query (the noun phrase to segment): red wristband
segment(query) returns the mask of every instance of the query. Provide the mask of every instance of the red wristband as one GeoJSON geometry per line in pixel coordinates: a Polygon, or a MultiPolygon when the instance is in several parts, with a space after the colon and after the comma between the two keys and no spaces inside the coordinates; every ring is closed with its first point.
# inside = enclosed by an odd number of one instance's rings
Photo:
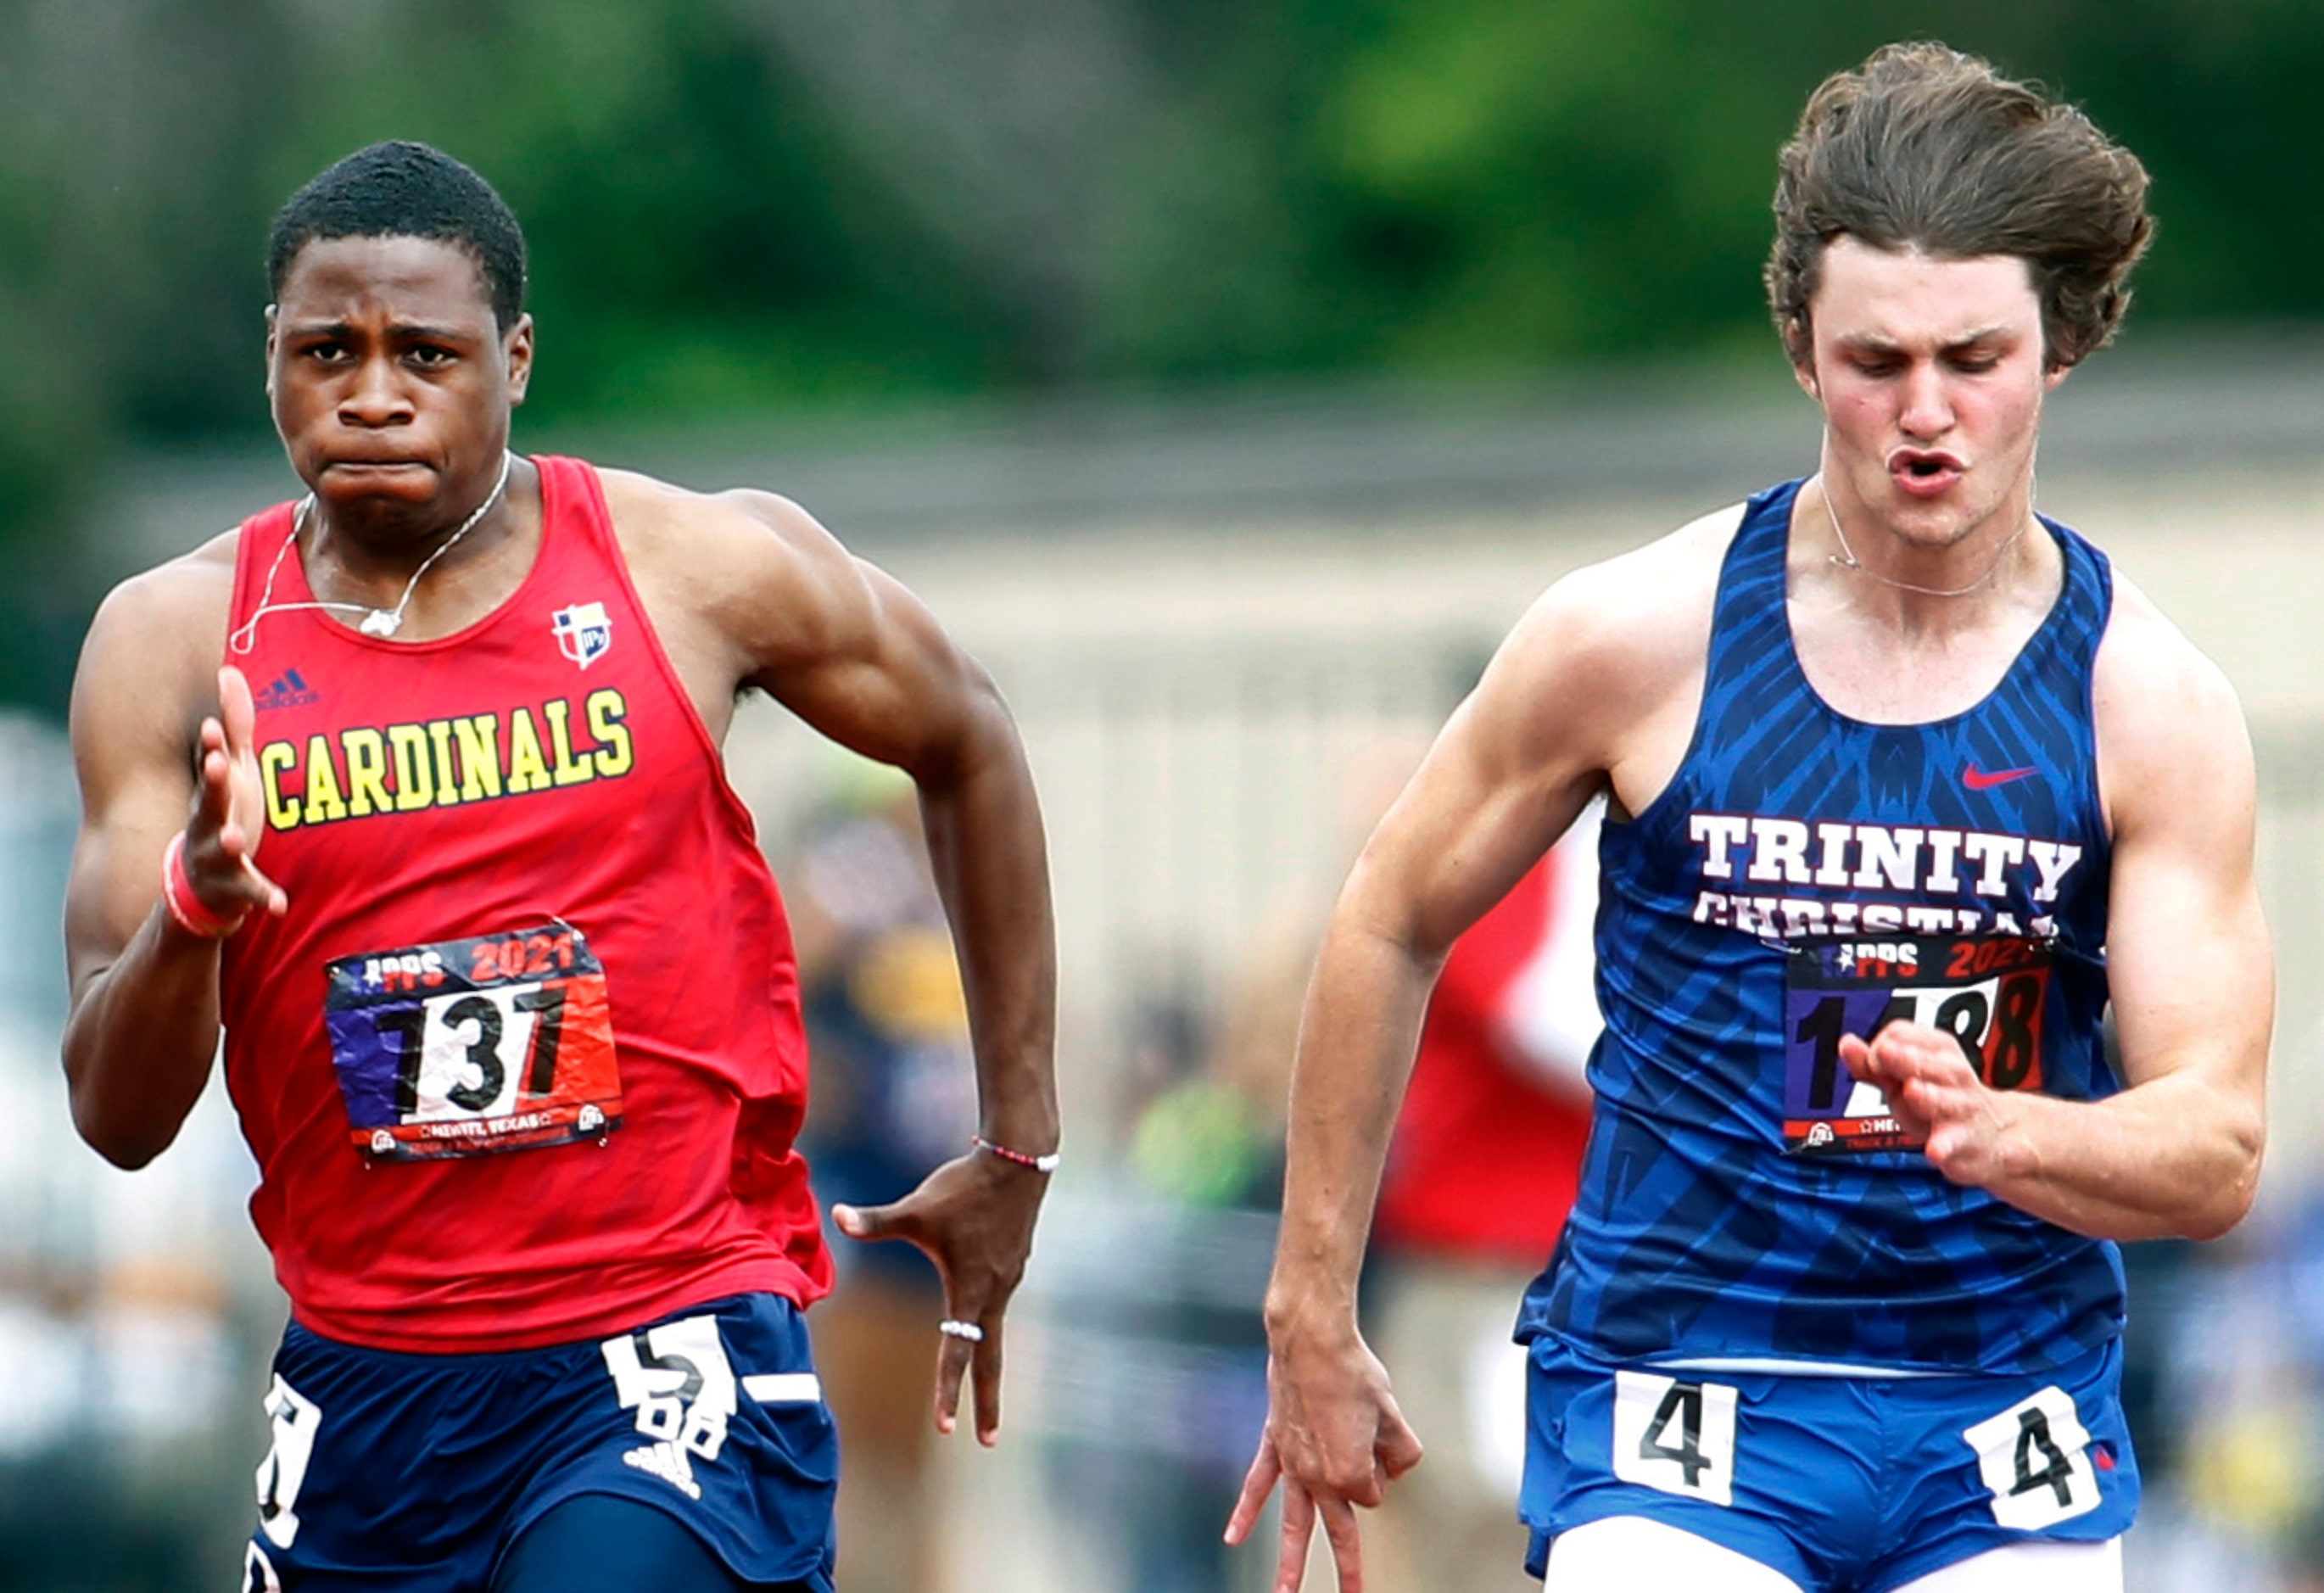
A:
{"type": "Polygon", "coordinates": [[[163,861],[161,890],[163,903],[171,918],[188,933],[208,939],[223,939],[241,928],[245,914],[229,919],[214,913],[205,906],[192,889],[184,864],[185,834],[182,831],[171,841],[163,861]]]}
{"type": "Polygon", "coordinates": [[[992,1142],[981,1136],[973,1136],[972,1146],[1010,1163],[1044,1174],[1053,1173],[1060,1163],[1060,1155],[1056,1151],[1037,1156],[1012,1149],[992,1142]]]}

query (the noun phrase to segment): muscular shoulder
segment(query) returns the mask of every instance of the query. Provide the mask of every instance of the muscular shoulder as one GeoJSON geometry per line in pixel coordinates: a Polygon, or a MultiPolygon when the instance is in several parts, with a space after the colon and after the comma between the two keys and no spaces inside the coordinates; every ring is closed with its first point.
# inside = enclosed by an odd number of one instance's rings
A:
{"type": "Polygon", "coordinates": [[[224,657],[240,530],[226,531],[186,554],[129,578],[115,587],[100,604],[84,643],[74,689],[73,716],[76,742],[92,736],[103,741],[142,730],[149,733],[175,732],[188,744],[201,714],[216,701],[215,672],[224,657]]]}
{"type": "Polygon", "coordinates": [[[1487,680],[1504,714],[1517,717],[1533,733],[1586,750],[1598,767],[1616,774],[1618,789],[1634,791],[1638,782],[1620,778],[1622,763],[1657,752],[1680,720],[1690,727],[1701,688],[1721,561],[1741,518],[1740,505],[1704,516],[1631,552],[1572,572],[1541,594],[1511,634],[1487,680]]]}
{"type": "Polygon", "coordinates": [[[97,612],[97,625],[161,625],[171,631],[213,626],[222,645],[231,599],[241,530],[237,528],[218,534],[194,549],[124,580],[110,592],[97,612]]]}
{"type": "Polygon", "coordinates": [[[2108,817],[2118,839],[2152,822],[2217,812],[2225,816],[2249,808],[2255,779],[2251,747],[2239,701],[2224,671],[2190,642],[2143,591],[2116,573],[2113,612],[2096,659],[2093,695],[2100,776],[2108,817]]]}
{"type": "Polygon", "coordinates": [[[1538,598],[1520,627],[1521,633],[1539,627],[1563,637],[1574,660],[1608,668],[1645,668],[1651,673],[1666,673],[1690,643],[1707,643],[1721,561],[1740,520],[1740,506],[1731,506],[1704,516],[1626,554],[1576,570],[1554,585],[1538,598]]]}
{"type": "Polygon", "coordinates": [[[843,649],[864,590],[858,568],[847,551],[799,505],[773,493],[746,489],[699,493],[634,472],[600,471],[614,529],[642,598],[666,641],[683,632],[698,647],[712,645],[732,651],[736,681],[791,657],[843,649]]]}

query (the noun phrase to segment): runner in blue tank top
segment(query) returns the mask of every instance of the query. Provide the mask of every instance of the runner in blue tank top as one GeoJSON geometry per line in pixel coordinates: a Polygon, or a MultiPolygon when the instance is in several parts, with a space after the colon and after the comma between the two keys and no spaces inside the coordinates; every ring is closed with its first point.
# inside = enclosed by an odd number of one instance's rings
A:
{"type": "Polygon", "coordinates": [[[1341,900],[1310,993],[1295,1080],[1284,1230],[1268,1303],[1273,1408],[1229,1536],[1240,1542],[1282,1480],[1281,1590],[1296,1590],[1320,1519],[1348,1589],[1361,1585],[1354,1506],[1371,1504],[1421,1453],[1356,1325],[1354,1282],[1396,1100],[1430,986],[1447,947],[1603,792],[1596,1117],[1579,1203],[1518,1323],[1532,1349],[1523,1515],[1548,1592],[2116,1593],[2139,1480],[2119,1402],[2120,1239],[2222,1234],[2249,1209],[2260,1160],[2273,970],[2253,878],[2254,762],[2228,684],[2093,547],[2033,509],[2034,450],[2043,395],[2112,335],[2149,233],[2143,170],[2076,112],[1940,45],[1894,46],[1821,86],[1783,157],[1769,296],[1797,377],[1826,419],[1820,470],[1552,586],[1520,624],[1366,850],[1341,900]],[[2120,1045],[2110,1064],[2100,1029],[2110,1005],[2120,1045]]]}

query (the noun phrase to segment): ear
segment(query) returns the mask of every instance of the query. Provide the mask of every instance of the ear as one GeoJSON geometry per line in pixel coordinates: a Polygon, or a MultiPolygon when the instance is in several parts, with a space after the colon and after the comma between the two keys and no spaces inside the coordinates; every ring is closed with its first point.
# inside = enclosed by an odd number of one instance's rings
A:
{"type": "Polygon", "coordinates": [[[534,351],[534,323],[530,314],[522,314],[504,336],[503,345],[512,407],[521,404],[528,391],[534,351]]]}
{"type": "Polygon", "coordinates": [[[2054,391],[2067,377],[2074,367],[2067,364],[2052,365],[2044,373],[2043,379],[2044,392],[2054,391]]]}
{"type": "Polygon", "coordinates": [[[263,311],[266,327],[263,354],[265,373],[264,390],[270,400],[273,397],[275,386],[275,364],[278,327],[278,307],[270,303],[263,311]]]}
{"type": "Polygon", "coordinates": [[[1803,316],[1795,316],[1784,324],[1781,339],[1793,370],[1795,381],[1809,397],[1820,400],[1820,391],[1814,367],[1812,331],[1803,316]]]}

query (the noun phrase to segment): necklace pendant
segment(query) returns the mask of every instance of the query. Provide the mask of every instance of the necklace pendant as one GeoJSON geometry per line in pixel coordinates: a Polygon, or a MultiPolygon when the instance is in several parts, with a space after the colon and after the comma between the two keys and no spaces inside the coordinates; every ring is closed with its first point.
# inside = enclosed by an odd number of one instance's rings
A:
{"type": "Polygon", "coordinates": [[[368,636],[383,639],[392,637],[401,626],[401,617],[399,613],[385,610],[373,609],[364,617],[358,627],[361,633],[368,636]]]}

